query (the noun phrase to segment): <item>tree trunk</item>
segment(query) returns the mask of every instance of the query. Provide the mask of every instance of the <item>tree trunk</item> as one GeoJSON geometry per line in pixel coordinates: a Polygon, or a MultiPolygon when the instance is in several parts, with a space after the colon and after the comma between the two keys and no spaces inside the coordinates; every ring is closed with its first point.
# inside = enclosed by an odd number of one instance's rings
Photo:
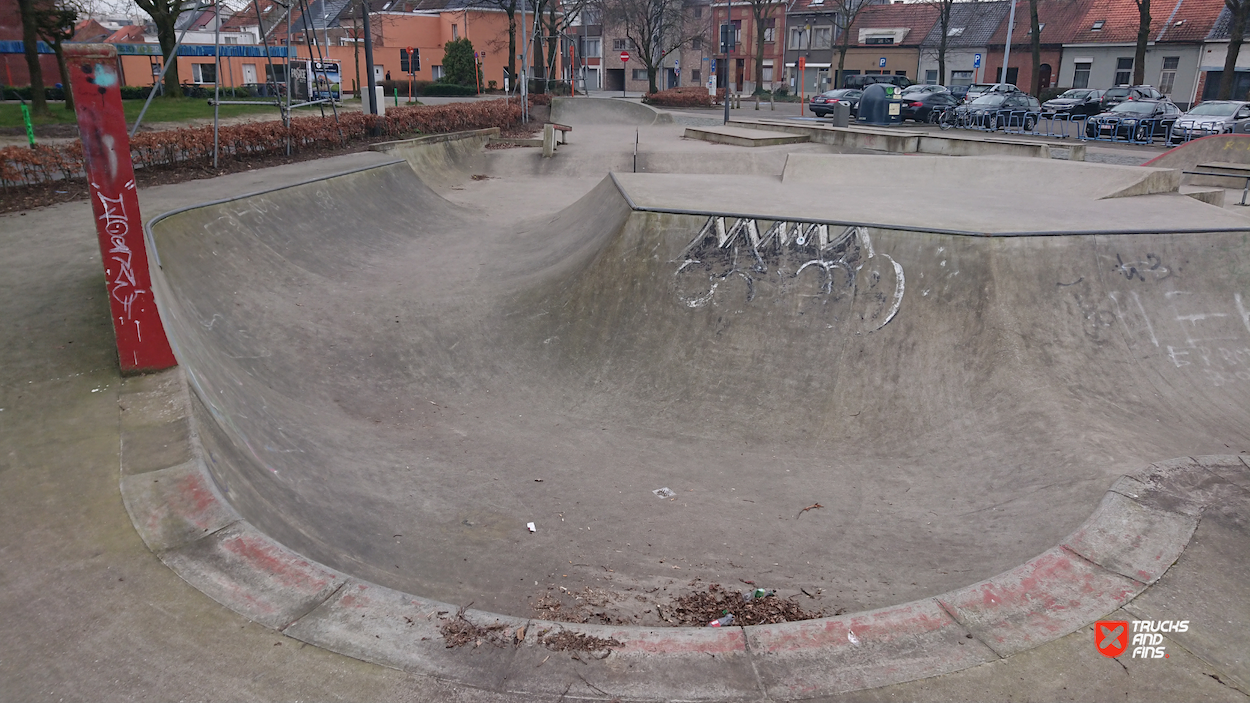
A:
{"type": "Polygon", "coordinates": [[[657,89],[656,76],[658,71],[658,67],[653,65],[648,65],[647,71],[648,73],[649,89],[649,93],[654,93],[658,92],[657,89]]]}
{"type": "Polygon", "coordinates": [[[756,84],[754,93],[759,94],[763,89],[761,78],[763,71],[763,51],[765,40],[765,29],[764,22],[758,15],[755,19],[756,39],[754,69],[754,77],[756,84]]]}
{"type": "Polygon", "coordinates": [[[1139,26],[1137,34],[1133,74],[1133,85],[1141,85],[1145,84],[1145,59],[1149,37],[1151,20],[1150,13],[1150,0],[1137,0],[1139,12],[1139,26]]]}
{"type": "Polygon", "coordinates": [[[177,42],[177,37],[175,25],[177,19],[166,14],[158,18],[153,18],[158,30],[158,39],[163,56],[167,57],[168,68],[164,78],[164,93],[166,97],[178,98],[183,96],[179,80],[177,57],[173,52],[177,42]]]}
{"type": "Polygon", "coordinates": [[[18,0],[19,10],[21,15],[23,30],[24,53],[30,76],[31,110],[34,115],[50,115],[46,102],[45,87],[37,47],[38,36],[36,14],[37,10],[34,6],[34,0],[18,0]]]}
{"type": "Polygon", "coordinates": [[[947,37],[947,33],[949,29],[949,18],[945,16],[941,30],[941,36],[939,40],[938,55],[938,63],[939,67],[938,76],[938,83],[942,85],[947,85],[946,72],[946,66],[945,61],[948,41],[947,37]]]}
{"type": "Polygon", "coordinates": [[[1041,28],[1039,23],[1038,8],[1038,0],[1029,0],[1031,29],[1032,74],[1030,85],[1030,94],[1040,99],[1041,82],[1040,67],[1041,63],[1040,52],[1040,34],[1041,28]]]}
{"type": "Polygon", "coordinates": [[[56,56],[65,100],[65,109],[70,112],[74,112],[75,108],[74,101],[68,68],[63,51],[63,45],[61,41],[58,41],[52,45],[56,56]]]}
{"type": "Polygon", "coordinates": [[[1245,0],[1239,0],[1236,7],[1232,7],[1232,24],[1224,68],[1219,87],[1217,99],[1226,100],[1231,99],[1233,89],[1235,81],[1235,70],[1246,27],[1247,14],[1250,9],[1250,3],[1245,0]]]}

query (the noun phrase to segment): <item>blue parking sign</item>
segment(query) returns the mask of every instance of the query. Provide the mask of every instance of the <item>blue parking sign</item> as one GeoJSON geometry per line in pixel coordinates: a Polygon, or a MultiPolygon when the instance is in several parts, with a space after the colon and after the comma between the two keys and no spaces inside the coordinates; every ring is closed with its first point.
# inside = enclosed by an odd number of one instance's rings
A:
{"type": "Polygon", "coordinates": [[[879,67],[884,68],[886,65],[887,60],[886,57],[881,57],[879,60],[879,67]]]}
{"type": "Polygon", "coordinates": [[[982,57],[980,53],[976,53],[978,54],[974,54],[974,68],[979,68],[981,65],[981,61],[982,57]]]}

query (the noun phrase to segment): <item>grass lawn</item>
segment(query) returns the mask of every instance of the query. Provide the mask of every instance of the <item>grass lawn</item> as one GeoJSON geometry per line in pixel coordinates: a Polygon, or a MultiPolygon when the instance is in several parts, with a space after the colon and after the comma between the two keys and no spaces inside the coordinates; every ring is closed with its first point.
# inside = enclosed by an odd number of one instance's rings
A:
{"type": "MultiPolygon", "coordinates": [[[[199,118],[213,118],[213,108],[205,99],[191,98],[180,98],[176,99],[156,97],[144,117],[144,123],[181,121],[199,118]]],[[[274,119],[279,119],[281,113],[270,103],[258,103],[258,105],[220,105],[220,117],[230,117],[252,113],[271,113],[274,119]]],[[[50,117],[33,117],[34,125],[57,124],[76,124],[75,114],[66,110],[62,102],[49,102],[50,117]]],[[[0,127],[20,127],[24,126],[19,103],[14,100],[0,104],[0,127]]],[[[142,108],[144,100],[124,100],[123,107],[128,125],[132,124],[142,108]]],[[[298,112],[316,108],[301,108],[298,112]]]]}

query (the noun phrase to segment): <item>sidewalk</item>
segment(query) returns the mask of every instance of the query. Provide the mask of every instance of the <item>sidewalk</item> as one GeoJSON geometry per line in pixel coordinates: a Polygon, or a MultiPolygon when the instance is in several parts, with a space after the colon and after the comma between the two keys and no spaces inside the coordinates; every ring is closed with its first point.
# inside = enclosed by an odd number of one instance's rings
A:
{"type": "MultiPolygon", "coordinates": [[[[119,499],[118,377],[100,259],[89,204],[80,202],[0,217],[0,246],[9,254],[0,303],[0,490],[5,502],[0,517],[0,633],[7,646],[0,653],[0,689],[7,700],[310,700],[489,701],[521,700],[368,664],[302,644],[234,615],[182,581],[147,551],[119,499]]],[[[1244,559],[1250,539],[1250,493],[1245,490],[1206,512],[1187,550],[1160,582],[1108,619],[1189,619],[1189,634],[1166,637],[1168,660],[1108,659],[1095,652],[1092,627],[1013,657],[946,676],[824,699],[854,701],[919,700],[1250,701],[1250,613],[1250,564],[1244,559]]],[[[171,209],[390,160],[379,153],[361,153],[143,190],[140,194],[145,220],[171,209]]],[[[608,699],[575,678],[568,681],[568,698],[608,699]]]]}

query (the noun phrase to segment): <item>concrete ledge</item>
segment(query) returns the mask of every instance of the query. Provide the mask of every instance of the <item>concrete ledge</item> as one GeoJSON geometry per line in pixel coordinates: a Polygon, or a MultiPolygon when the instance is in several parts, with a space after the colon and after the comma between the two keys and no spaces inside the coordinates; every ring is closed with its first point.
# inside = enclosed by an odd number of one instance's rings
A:
{"type": "Polygon", "coordinates": [[[869,612],[801,622],[747,628],[751,652],[756,658],[760,676],[770,696],[779,699],[802,698],[871,688],[943,674],[995,660],[999,656],[979,641],[968,637],[968,631],[932,598],[869,612]]]}
{"type": "Polygon", "coordinates": [[[1224,207],[1226,199],[1226,190],[1222,188],[1212,188],[1199,186],[1183,185],[1179,187],[1179,192],[1183,195],[1217,207],[1224,207]]]}
{"type": "Polygon", "coordinates": [[[1076,631],[1126,603],[1145,589],[1145,585],[1101,568],[1061,547],[1056,547],[1021,566],[982,582],[937,597],[938,601],[977,638],[1003,657],[1019,653],[1076,631]]]}
{"type": "Polygon", "coordinates": [[[530,147],[543,147],[543,140],[538,138],[512,138],[490,137],[488,144],[507,144],[530,147]]]}
{"type": "Polygon", "coordinates": [[[793,134],[729,127],[690,127],[685,130],[685,138],[746,147],[772,146],[806,142],[810,139],[809,135],[793,134]]]}
{"type": "Polygon", "coordinates": [[[1063,546],[1084,558],[1109,570],[1140,582],[1149,584],[1156,582],[1176,560],[1197,527],[1197,520],[1191,516],[1147,507],[1118,493],[1108,492],[1099,507],[1087,522],[1065,541],[1063,546]]]}
{"type": "Polygon", "coordinates": [[[128,511],[134,518],[135,527],[149,549],[158,553],[195,541],[240,520],[238,513],[223,499],[206,471],[195,462],[191,461],[181,465],[133,476],[124,476],[122,480],[122,496],[128,511]]]}

